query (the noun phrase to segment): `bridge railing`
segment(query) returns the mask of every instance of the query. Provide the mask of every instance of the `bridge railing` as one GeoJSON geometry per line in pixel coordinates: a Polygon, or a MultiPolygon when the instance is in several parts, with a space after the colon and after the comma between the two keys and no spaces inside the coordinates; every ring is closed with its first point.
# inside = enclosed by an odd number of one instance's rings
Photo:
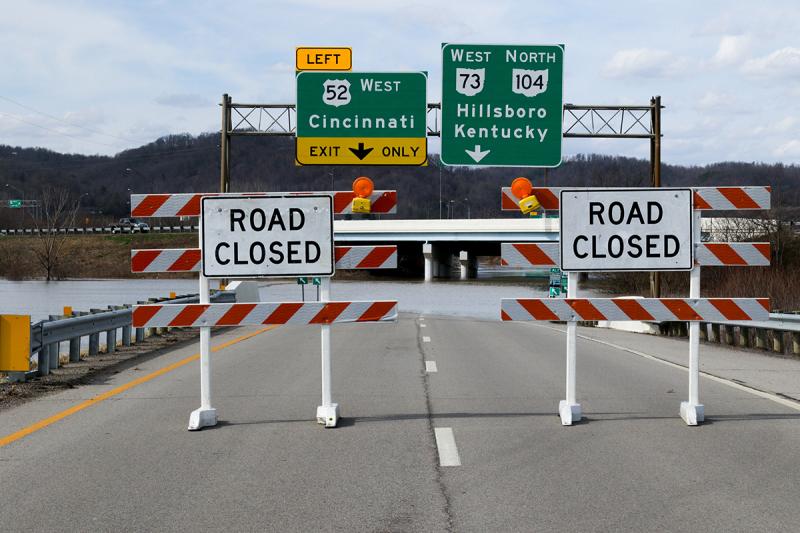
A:
{"type": "MultiPolygon", "coordinates": [[[[120,329],[122,346],[129,346],[134,342],[138,344],[144,341],[146,337],[161,334],[165,328],[132,328],[132,305],[111,306],[106,309],[93,309],[87,312],[73,312],[72,316],[52,316],[48,319],[31,324],[30,358],[36,355],[37,368],[33,371],[9,373],[11,381],[23,381],[29,378],[48,375],[51,369],[58,369],[61,343],[69,342],[69,362],[74,363],[80,361],[81,345],[82,338],[88,337],[88,354],[92,356],[100,353],[100,335],[104,333],[106,342],[106,354],[115,352],[117,344],[117,334],[120,329]]],[[[174,298],[152,298],[147,301],[139,301],[138,304],[163,302],[185,304],[198,302],[198,294],[179,295],[174,298]]],[[[225,303],[236,302],[235,293],[231,291],[218,291],[211,296],[211,300],[216,303],[225,303]]]]}
{"type": "MultiPolygon", "coordinates": [[[[786,354],[800,357],[800,314],[776,313],[770,313],[770,321],[738,322],[734,321],[724,322],[701,322],[699,330],[702,341],[735,347],[769,351],[776,354],[786,354]]],[[[688,337],[688,328],[686,322],[661,322],[653,324],[652,331],[664,336],[679,337],[688,337]]],[[[588,322],[583,325],[596,326],[598,322],[588,322]]]]}

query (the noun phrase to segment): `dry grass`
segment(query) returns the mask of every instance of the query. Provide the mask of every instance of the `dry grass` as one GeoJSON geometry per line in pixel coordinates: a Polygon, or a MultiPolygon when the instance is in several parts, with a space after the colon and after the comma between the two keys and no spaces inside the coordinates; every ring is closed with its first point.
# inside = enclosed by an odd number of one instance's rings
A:
{"type": "MultiPolygon", "coordinates": [[[[197,234],[137,234],[135,235],[106,235],[68,236],[63,251],[63,256],[55,273],[57,279],[98,278],[135,278],[143,276],[130,273],[130,250],[144,248],[184,248],[197,246],[197,234]]],[[[46,272],[36,260],[34,249],[38,242],[36,237],[8,236],[0,238],[0,277],[15,280],[44,278],[46,272]]],[[[165,273],[146,277],[171,278],[180,278],[193,277],[194,273],[184,274],[165,273]]]]}

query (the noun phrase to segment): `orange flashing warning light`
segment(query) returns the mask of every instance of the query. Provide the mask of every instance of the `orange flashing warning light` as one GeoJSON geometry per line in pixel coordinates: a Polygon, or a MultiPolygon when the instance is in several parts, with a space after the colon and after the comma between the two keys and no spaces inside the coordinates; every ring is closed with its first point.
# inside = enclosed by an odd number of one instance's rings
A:
{"type": "Polygon", "coordinates": [[[530,195],[532,191],[533,187],[532,183],[528,178],[522,177],[517,177],[512,181],[511,188],[512,193],[520,200],[530,195]]]}
{"type": "Polygon", "coordinates": [[[512,194],[519,199],[519,207],[522,213],[532,216],[536,216],[537,214],[536,209],[540,207],[540,204],[536,196],[532,194],[533,188],[531,181],[524,177],[518,177],[513,180],[511,187],[512,194]]]}
{"type": "Polygon", "coordinates": [[[362,198],[368,198],[372,193],[374,189],[374,185],[371,179],[362,175],[354,180],[352,188],[357,197],[362,198]]]}
{"type": "Polygon", "coordinates": [[[371,203],[370,196],[374,189],[374,184],[370,178],[362,176],[355,179],[353,183],[353,190],[355,197],[352,202],[352,212],[355,213],[369,214],[371,211],[371,203]]]}

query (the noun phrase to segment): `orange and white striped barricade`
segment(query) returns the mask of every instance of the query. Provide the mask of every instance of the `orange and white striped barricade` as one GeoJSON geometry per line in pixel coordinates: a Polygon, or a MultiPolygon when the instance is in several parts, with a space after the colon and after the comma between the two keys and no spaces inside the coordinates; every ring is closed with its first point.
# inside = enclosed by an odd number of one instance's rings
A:
{"type": "MultiPolygon", "coordinates": [[[[136,273],[179,272],[199,272],[201,268],[201,252],[199,248],[187,249],[141,249],[131,250],[131,272],[136,273]]],[[[397,269],[397,245],[367,245],[365,246],[334,246],[335,268],[339,270],[352,269],[397,269]]]]}
{"type": "Polygon", "coordinates": [[[506,321],[562,321],[569,322],[592,321],[678,321],[703,322],[734,321],[764,321],[769,319],[769,298],[643,298],[639,299],[619,298],[521,298],[521,299],[501,299],[501,320],[506,321]]]}
{"type": "MultiPolygon", "coordinates": [[[[131,272],[199,272],[200,304],[183,305],[144,305],[134,307],[133,320],[136,327],[158,327],[152,324],[167,324],[171,327],[200,327],[201,407],[190,414],[189,430],[216,425],[216,411],[211,405],[210,327],[254,324],[298,324],[319,325],[321,329],[322,403],[317,409],[317,421],[328,428],[338,424],[338,405],[332,402],[331,384],[330,323],[395,321],[397,317],[397,301],[364,301],[342,302],[330,301],[330,277],[336,269],[368,269],[397,268],[397,246],[333,246],[333,215],[350,213],[356,193],[349,191],[331,193],[294,192],[290,193],[217,194],[213,193],[169,194],[136,194],[131,197],[132,217],[200,216],[199,248],[132,250],[131,255],[131,272]],[[208,277],[243,278],[305,276],[321,276],[320,302],[294,302],[215,304],[209,302],[208,277]],[[286,241],[284,235],[287,230],[300,230],[312,218],[314,236],[322,229],[325,235],[314,241],[315,261],[321,259],[320,270],[302,270],[308,265],[288,266],[288,263],[302,263],[312,261],[307,254],[302,260],[290,261],[293,241],[286,241]],[[253,235],[266,227],[270,235],[270,258],[284,263],[278,268],[266,269],[266,245],[253,235]],[[227,265],[237,265],[237,248],[243,255],[249,249],[251,270],[229,269],[227,265]],[[279,255],[271,246],[277,242],[286,246],[279,255]],[[215,249],[211,255],[203,253],[204,243],[208,250],[215,249]],[[232,235],[237,230],[251,235],[232,235]],[[213,202],[213,207],[204,208],[206,202],[213,202]],[[273,203],[274,211],[266,208],[273,203]],[[282,218],[280,209],[287,211],[282,218]],[[274,219],[276,233],[272,233],[274,219]]],[[[371,191],[369,197],[372,213],[396,213],[396,191],[371,191]]]]}
{"type": "MultiPolygon", "coordinates": [[[[695,243],[695,264],[699,266],[770,266],[770,243],[750,243],[740,242],[728,243],[707,242],[703,243],[695,243]]],[[[558,267],[560,263],[560,242],[548,242],[546,243],[501,243],[501,265],[514,268],[531,268],[558,267]]]]}
{"type": "MultiPolygon", "coordinates": [[[[352,207],[353,201],[357,196],[354,191],[336,191],[334,192],[304,192],[282,193],[177,193],[131,194],[131,216],[136,218],[155,217],[176,217],[187,216],[196,217],[200,215],[200,205],[202,197],[215,196],[266,196],[272,194],[288,194],[296,196],[333,195],[333,211],[335,215],[353,214],[352,207]]],[[[371,213],[380,214],[395,214],[397,210],[397,192],[393,190],[374,190],[369,196],[371,207],[371,213]]]]}
{"type": "Polygon", "coordinates": [[[276,302],[242,303],[188,304],[156,304],[138,305],[133,308],[133,325],[138,328],[161,327],[204,327],[262,325],[327,325],[335,323],[352,323],[397,321],[397,301],[319,301],[317,302],[276,302]]]}
{"type": "MultiPolygon", "coordinates": [[[[691,187],[693,194],[693,208],[700,211],[723,210],[761,210],[770,209],[771,186],[726,186],[724,187],[691,187]]],[[[559,194],[563,188],[557,187],[533,187],[532,192],[544,210],[558,210],[560,206],[559,194]]],[[[512,192],[511,187],[501,187],[501,211],[519,211],[519,199],[512,192]]],[[[603,190],[605,189],[587,188],[583,190],[603,190]]]]}
{"type": "MultiPolygon", "coordinates": [[[[564,426],[581,419],[581,409],[576,398],[576,321],[689,321],[689,399],[680,406],[680,415],[688,425],[696,425],[704,420],[704,407],[699,400],[699,322],[767,320],[769,315],[769,299],[700,298],[700,267],[705,266],[768,266],[770,262],[770,243],[741,243],[701,242],[701,215],[702,211],[769,209],[771,188],[767,186],[721,187],[695,187],[688,189],[594,189],[538,188],[525,183],[517,185],[517,197],[510,187],[502,187],[501,206],[503,210],[521,210],[520,199],[537,204],[548,210],[568,209],[571,215],[560,224],[559,243],[501,243],[501,265],[516,268],[561,267],[568,275],[567,299],[506,299],[501,302],[501,320],[554,320],[567,322],[567,398],[559,403],[559,413],[564,426]],[[638,191],[644,196],[674,193],[670,211],[665,210],[657,218],[665,222],[661,227],[679,227],[684,244],[672,239],[683,250],[681,259],[669,264],[663,258],[653,260],[653,267],[643,268],[630,258],[639,259],[642,241],[636,241],[631,258],[625,257],[619,248],[616,255],[610,254],[612,240],[621,246],[623,239],[619,228],[601,235],[591,224],[607,225],[613,203],[619,213],[626,201],[619,201],[627,192],[638,191]],[[580,299],[577,293],[577,273],[582,270],[639,270],[690,270],[690,298],[640,299],[580,299]],[[608,239],[609,248],[595,254],[595,237],[608,239]],[[575,258],[598,258],[599,268],[575,258]],[[598,200],[605,192],[609,200],[598,200]],[[609,262],[608,254],[619,259],[609,262]],[[535,202],[525,196],[535,195],[535,202]],[[599,216],[605,212],[606,221],[599,216]],[[569,256],[568,263],[561,254],[569,256]],[[591,237],[591,251],[587,247],[591,237]]],[[[627,224],[651,223],[642,206],[636,213],[631,207],[627,224]]],[[[620,224],[618,216],[614,224],[620,224]]]]}

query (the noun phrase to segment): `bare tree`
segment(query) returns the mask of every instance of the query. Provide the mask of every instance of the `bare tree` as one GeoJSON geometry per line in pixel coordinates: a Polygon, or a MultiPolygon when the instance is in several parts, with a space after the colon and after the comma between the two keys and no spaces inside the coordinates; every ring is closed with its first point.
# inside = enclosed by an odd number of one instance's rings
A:
{"type": "Polygon", "coordinates": [[[45,271],[47,281],[53,279],[59,265],[63,248],[67,240],[67,228],[74,227],[79,206],[79,199],[74,197],[67,189],[48,187],[42,191],[39,216],[34,219],[38,241],[34,248],[34,252],[39,263],[45,271]]]}

